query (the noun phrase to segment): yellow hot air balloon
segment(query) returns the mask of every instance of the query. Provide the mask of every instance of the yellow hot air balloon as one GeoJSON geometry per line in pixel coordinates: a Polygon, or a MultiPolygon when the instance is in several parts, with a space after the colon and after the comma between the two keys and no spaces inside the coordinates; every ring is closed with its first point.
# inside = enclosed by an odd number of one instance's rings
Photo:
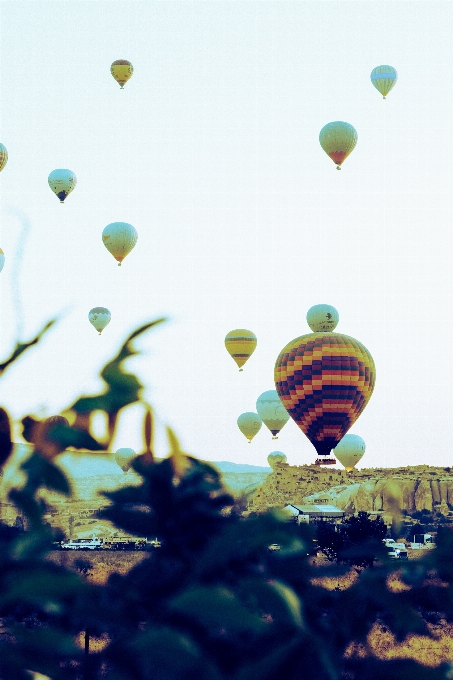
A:
{"type": "Polygon", "coordinates": [[[242,367],[253,353],[257,345],[257,338],[251,331],[244,329],[235,329],[227,334],[225,338],[225,346],[228,352],[238,366],[240,371],[243,371],[242,367]]]}
{"type": "Polygon", "coordinates": [[[110,224],[105,227],[102,233],[102,239],[104,244],[107,249],[119,263],[118,266],[120,266],[125,257],[129,254],[136,244],[138,237],[137,231],[131,224],[123,222],[116,222],[110,224]]]}
{"type": "Polygon", "coordinates": [[[341,169],[341,165],[353,150],[356,145],[358,137],[357,132],[353,126],[346,122],[340,121],[334,121],[324,126],[321,130],[319,135],[319,139],[321,146],[326,153],[337,165],[337,170],[341,169]]]}
{"type": "Polygon", "coordinates": [[[2,171],[6,165],[8,160],[8,153],[6,147],[2,144],[0,142],[0,171],[2,171]]]}
{"type": "Polygon", "coordinates": [[[103,329],[107,326],[111,319],[111,315],[110,311],[106,308],[102,307],[96,307],[91,309],[88,316],[90,322],[99,333],[100,336],[103,329]]]}
{"type": "Polygon", "coordinates": [[[251,412],[245,412],[239,416],[237,420],[237,424],[240,430],[249,441],[250,444],[253,438],[260,430],[262,425],[262,421],[260,417],[257,413],[251,412]]]}
{"type": "Polygon", "coordinates": [[[113,61],[110,68],[113,78],[120,84],[121,89],[124,89],[125,84],[131,77],[133,73],[133,67],[131,63],[127,60],[120,60],[113,61]]]}
{"type": "Polygon", "coordinates": [[[363,456],[365,452],[365,441],[360,436],[353,434],[346,434],[333,450],[333,452],[338,461],[342,464],[347,471],[352,471],[356,464],[363,456]]]}
{"type": "Polygon", "coordinates": [[[51,189],[57,196],[60,200],[60,203],[63,203],[68,195],[73,191],[77,183],[77,179],[75,173],[68,169],[56,169],[50,173],[48,177],[48,183],[51,189]]]}
{"type": "Polygon", "coordinates": [[[370,76],[373,85],[383,96],[385,100],[387,95],[397,82],[398,75],[396,69],[388,65],[380,65],[373,69],[370,76]]]}
{"type": "Polygon", "coordinates": [[[336,463],[335,459],[330,458],[330,451],[334,449],[363,411],[371,396],[374,388],[376,371],[373,359],[368,350],[358,341],[351,337],[337,333],[320,332],[309,334],[296,338],[283,348],[277,359],[274,372],[276,388],[282,402],[289,414],[312,443],[320,457],[316,463],[336,463]]]}

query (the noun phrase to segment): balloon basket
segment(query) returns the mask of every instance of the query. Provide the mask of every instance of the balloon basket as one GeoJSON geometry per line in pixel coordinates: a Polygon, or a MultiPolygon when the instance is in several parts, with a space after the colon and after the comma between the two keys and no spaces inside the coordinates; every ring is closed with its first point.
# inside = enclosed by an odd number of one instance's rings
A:
{"type": "Polygon", "coordinates": [[[241,368],[240,367],[239,372],[243,372],[243,369],[241,368]]]}
{"type": "Polygon", "coordinates": [[[336,168],[337,170],[341,170],[341,167],[337,165],[336,168]]]}

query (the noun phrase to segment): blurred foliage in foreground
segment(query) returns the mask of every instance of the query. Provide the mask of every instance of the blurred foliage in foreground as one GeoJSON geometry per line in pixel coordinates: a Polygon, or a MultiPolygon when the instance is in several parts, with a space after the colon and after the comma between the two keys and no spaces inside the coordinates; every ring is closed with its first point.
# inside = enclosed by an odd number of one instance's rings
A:
{"type": "MultiPolygon", "coordinates": [[[[435,616],[450,623],[453,619],[453,534],[444,530],[437,548],[426,557],[394,566],[376,546],[378,563],[361,571],[350,588],[333,587],[350,566],[312,566],[313,533],[310,527],[287,522],[273,512],[244,520],[231,510],[233,499],[224,491],[216,469],[182,452],[175,434],[169,429],[170,456],[156,464],[153,453],[151,408],[145,403],[144,450],[133,464],[143,483],[106,494],[112,503],[104,514],[119,528],[139,536],[159,537],[163,544],[125,575],[112,574],[105,586],[92,585],[85,576],[90,565],[80,563],[78,571],[67,570],[48,559],[53,539],[52,531],[43,521],[43,488],[70,495],[70,484],[54,462],[66,447],[105,451],[113,438],[118,417],[125,406],[141,400],[142,385],[136,377],[124,371],[124,360],[135,353],[131,342],[162,319],[143,326],[130,336],[101,374],[106,386],[102,394],[82,397],[64,412],[70,424],[42,422],[29,415],[23,419],[24,437],[34,445],[34,453],[22,466],[27,481],[8,495],[26,517],[27,532],[0,523],[0,680],[29,680],[37,672],[56,680],[183,680],[369,680],[374,678],[432,680],[453,678],[449,663],[433,666],[409,659],[378,660],[368,644],[371,629],[384,626],[400,642],[413,632],[431,638],[428,623],[435,616]],[[108,425],[105,439],[99,442],[89,429],[92,411],[104,411],[108,425]],[[401,588],[389,588],[388,576],[398,568],[401,588]],[[104,645],[96,654],[89,650],[89,639],[102,638],[104,645]],[[270,544],[280,544],[281,550],[269,551],[270,544]],[[85,639],[85,649],[75,641],[85,639]]],[[[11,452],[11,427],[5,410],[0,411],[0,465],[6,464],[11,452]]],[[[361,562],[360,541],[348,557],[357,566],[369,560],[369,544],[361,562]]]]}

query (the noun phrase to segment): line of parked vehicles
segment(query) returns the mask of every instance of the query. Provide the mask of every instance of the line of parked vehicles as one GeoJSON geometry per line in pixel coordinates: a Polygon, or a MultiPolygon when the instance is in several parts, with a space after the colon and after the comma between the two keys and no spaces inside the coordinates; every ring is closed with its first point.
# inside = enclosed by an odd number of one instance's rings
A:
{"type": "Polygon", "coordinates": [[[54,543],[54,548],[58,550],[148,550],[152,550],[161,547],[161,542],[156,538],[152,539],[144,538],[116,538],[108,539],[98,538],[94,533],[91,538],[73,539],[65,540],[54,543]]]}

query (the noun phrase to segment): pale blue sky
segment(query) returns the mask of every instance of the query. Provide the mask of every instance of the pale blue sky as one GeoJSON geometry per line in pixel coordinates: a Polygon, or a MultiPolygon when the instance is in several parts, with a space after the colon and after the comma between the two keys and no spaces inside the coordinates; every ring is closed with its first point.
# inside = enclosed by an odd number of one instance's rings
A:
{"type": "MultiPolygon", "coordinates": [[[[289,340],[308,331],[304,315],[310,306],[323,302],[334,305],[341,315],[337,330],[359,339],[372,352],[377,368],[377,386],[370,403],[351,431],[363,437],[368,447],[361,466],[421,464],[451,465],[451,399],[452,262],[451,213],[453,13],[451,2],[334,0],[301,2],[31,1],[1,2],[1,141],[8,149],[9,161],[1,176],[0,244],[7,258],[0,280],[1,314],[0,353],[6,357],[14,343],[18,317],[11,291],[20,224],[10,209],[24,212],[32,223],[20,272],[25,338],[30,337],[51,315],[68,310],[56,329],[0,382],[0,400],[17,419],[29,411],[46,416],[62,410],[83,390],[99,389],[97,373],[128,333],[140,323],[164,314],[172,321],[139,342],[144,354],[128,364],[139,373],[158,417],[157,455],[165,455],[164,423],[173,425],[187,451],[204,458],[265,465],[269,451],[283,450],[292,464],[312,462],[315,449],[291,420],[275,443],[264,426],[250,446],[235,425],[239,413],[254,410],[258,394],[273,387],[273,367],[278,353],[289,340]],[[333,120],[346,120],[358,130],[358,145],[339,173],[318,144],[319,129],[333,120]],[[124,220],[136,226],[139,242],[120,268],[102,245],[101,232],[109,222],[124,220]],[[223,346],[225,333],[241,326],[257,333],[258,349],[240,374],[223,346]],[[47,175],[57,167],[71,168],[78,177],[78,186],[62,206],[47,185],[47,175]],[[370,71],[381,63],[396,67],[399,81],[385,102],[370,83],[370,71]],[[121,57],[132,61],[135,73],[122,92],[110,75],[110,64],[121,57]],[[87,320],[88,311],[96,305],[109,307],[113,319],[100,338],[87,320]]],[[[135,408],[122,424],[115,446],[140,446],[135,408]]]]}

